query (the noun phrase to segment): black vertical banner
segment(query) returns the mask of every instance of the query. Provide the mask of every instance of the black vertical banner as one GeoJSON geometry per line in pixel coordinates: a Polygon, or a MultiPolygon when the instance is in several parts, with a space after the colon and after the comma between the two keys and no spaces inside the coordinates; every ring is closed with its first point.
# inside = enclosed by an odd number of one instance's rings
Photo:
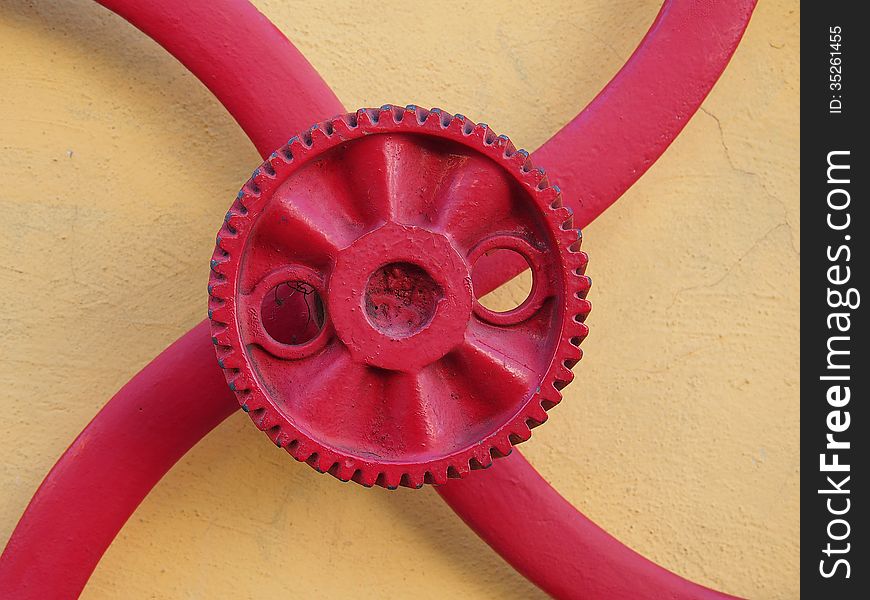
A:
{"type": "Polygon", "coordinates": [[[869,473],[867,467],[870,432],[867,407],[870,373],[870,346],[864,302],[870,304],[870,292],[865,285],[870,264],[866,261],[870,222],[868,199],[870,131],[866,114],[870,107],[866,81],[870,59],[870,24],[859,15],[866,7],[863,3],[840,1],[803,3],[801,18],[801,216],[803,228],[801,274],[801,585],[803,597],[833,599],[870,598],[870,535],[867,530],[869,473]]]}

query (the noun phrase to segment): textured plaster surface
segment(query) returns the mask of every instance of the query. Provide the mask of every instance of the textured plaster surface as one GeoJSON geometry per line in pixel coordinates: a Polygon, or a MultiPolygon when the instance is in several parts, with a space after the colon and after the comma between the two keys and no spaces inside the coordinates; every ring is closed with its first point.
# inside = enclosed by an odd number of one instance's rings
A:
{"type": "MultiPolygon", "coordinates": [[[[752,598],[795,598],[798,593],[798,315],[799,305],[798,116],[798,3],[772,0],[762,2],[730,67],[700,112],[664,157],[621,201],[585,231],[593,288],[592,332],[568,396],[522,451],[572,503],[639,552],[698,582],[752,598]]],[[[0,415],[0,544],[4,543],[34,490],[64,448],[111,394],[163,347],[204,316],[208,258],[225,209],[259,158],[240,130],[202,86],[150,40],[105,10],[87,1],[0,0],[0,415]]],[[[541,596],[461,524],[431,490],[390,492],[339,483],[291,460],[238,413],[183,459],[146,499],[104,558],[84,594],[84,598],[405,598],[533,598],[541,596]]],[[[536,147],[591,99],[634,48],[658,9],[655,2],[631,0],[548,1],[512,4],[494,0],[434,6],[302,2],[258,1],[258,5],[301,48],[349,107],[390,102],[440,106],[489,123],[528,149],[536,147]]],[[[500,294],[520,294],[516,283],[500,294]]]]}

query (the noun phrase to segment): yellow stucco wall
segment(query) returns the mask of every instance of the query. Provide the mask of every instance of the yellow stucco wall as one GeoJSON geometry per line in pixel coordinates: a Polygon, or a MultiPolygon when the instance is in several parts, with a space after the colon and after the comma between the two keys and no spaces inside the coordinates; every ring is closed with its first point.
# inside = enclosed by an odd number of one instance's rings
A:
{"type": "MultiPolygon", "coordinates": [[[[618,203],[585,231],[595,305],[585,357],[565,400],[522,451],[573,504],[632,547],[687,577],[729,592],[757,598],[795,598],[798,594],[799,509],[798,408],[799,261],[798,160],[798,2],[762,1],[728,72],[667,155],[618,203]]],[[[0,544],[4,543],[37,485],[64,448],[110,395],[154,355],[204,315],[208,257],[225,209],[259,158],[238,127],[201,85],[152,41],[88,0],[0,0],[0,450],[0,544]]],[[[84,598],[533,598],[541,596],[460,523],[431,490],[390,492],[340,484],[279,453],[240,412],[193,450],[148,497],[102,560],[84,598]]],[[[391,102],[441,106],[491,124],[528,149],[538,145],[589,101],[631,52],[658,9],[651,0],[555,0],[509,3],[494,0],[436,5],[285,2],[263,0],[257,4],[300,47],[349,107],[391,102]]]]}

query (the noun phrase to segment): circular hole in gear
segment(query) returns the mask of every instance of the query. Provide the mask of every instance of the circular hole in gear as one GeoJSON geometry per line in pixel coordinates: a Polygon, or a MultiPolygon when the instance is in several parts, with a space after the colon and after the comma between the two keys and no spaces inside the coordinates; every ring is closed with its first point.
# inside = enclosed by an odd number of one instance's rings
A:
{"type": "Polygon", "coordinates": [[[489,251],[479,257],[472,268],[472,282],[479,281],[480,274],[492,269],[497,264],[502,264],[506,261],[512,264],[523,265],[527,268],[508,282],[477,300],[485,308],[496,313],[505,313],[516,309],[525,302],[531,294],[534,282],[533,273],[528,262],[522,254],[511,249],[498,248],[489,251]]]}
{"type": "Polygon", "coordinates": [[[325,310],[321,296],[312,285],[301,281],[288,281],[277,285],[267,292],[261,304],[260,315],[264,330],[277,342],[289,345],[302,345],[314,339],[322,329],[325,318],[325,310]]]}
{"type": "Polygon", "coordinates": [[[381,267],[372,274],[367,283],[365,293],[365,307],[366,315],[371,325],[386,335],[395,338],[409,337],[419,331],[431,321],[435,314],[438,303],[443,297],[443,290],[422,267],[407,262],[394,262],[381,267]]]}

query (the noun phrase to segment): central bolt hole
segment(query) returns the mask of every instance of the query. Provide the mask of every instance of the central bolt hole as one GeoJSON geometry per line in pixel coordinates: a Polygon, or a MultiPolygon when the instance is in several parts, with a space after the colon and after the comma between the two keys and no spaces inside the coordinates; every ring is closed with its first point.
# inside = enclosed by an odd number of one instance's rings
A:
{"type": "Polygon", "coordinates": [[[411,263],[403,262],[394,262],[381,267],[370,276],[365,293],[365,309],[368,320],[377,329],[386,335],[396,338],[407,337],[417,332],[427,325],[433,318],[439,301],[443,298],[443,290],[424,269],[411,263]]]}

